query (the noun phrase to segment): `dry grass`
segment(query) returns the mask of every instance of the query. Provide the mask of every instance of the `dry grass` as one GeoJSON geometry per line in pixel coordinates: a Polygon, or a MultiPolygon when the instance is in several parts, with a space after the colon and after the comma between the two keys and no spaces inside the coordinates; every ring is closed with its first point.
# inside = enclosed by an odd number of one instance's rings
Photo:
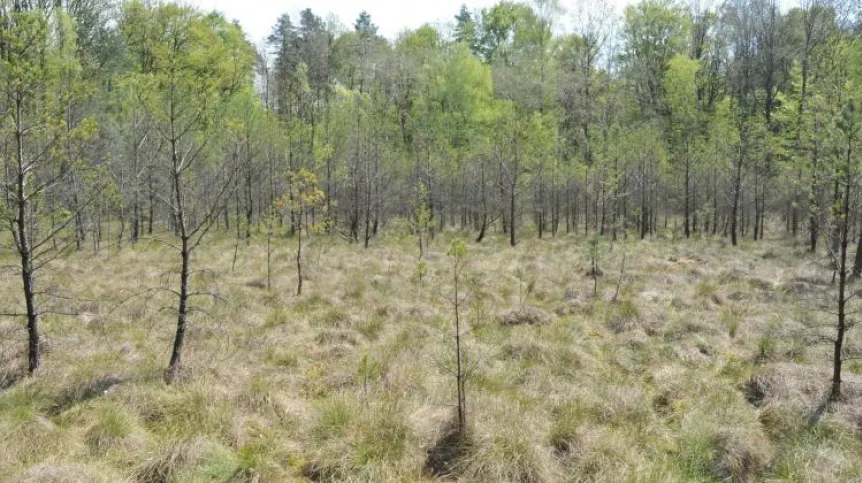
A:
{"type": "MultiPolygon", "coordinates": [[[[772,240],[735,249],[715,240],[632,242],[619,295],[613,301],[622,251],[605,243],[597,297],[585,272],[584,241],[578,238],[526,239],[515,249],[495,237],[470,247],[465,276],[468,380],[468,438],[459,444],[451,441],[454,394],[449,267],[445,253],[449,234],[432,242],[421,283],[416,275],[416,250],[410,238],[385,239],[368,250],[321,238],[307,252],[304,295],[294,297],[293,240],[281,240],[275,250],[273,289],[265,289],[265,250],[260,241],[240,247],[236,270],[232,270],[233,240],[215,238],[196,255],[195,288],[218,293],[224,300],[200,298],[190,326],[181,382],[167,387],[161,377],[173,333],[170,294],[144,289],[173,286],[177,261],[169,249],[153,244],[64,257],[42,276],[43,288],[87,300],[46,300],[51,309],[84,312],[78,317],[45,316],[47,351],[42,372],[36,378],[19,379],[24,334],[13,321],[2,320],[4,365],[0,369],[0,481],[426,481],[440,478],[493,482],[620,481],[853,481],[862,478],[862,377],[862,365],[848,363],[846,400],[830,408],[821,408],[828,382],[829,348],[809,342],[829,316],[817,309],[816,295],[828,288],[829,271],[822,260],[806,256],[785,241],[772,240]]],[[[0,279],[0,303],[9,310],[18,307],[16,278],[0,279]]],[[[851,332],[851,348],[862,342],[851,332]]]]}

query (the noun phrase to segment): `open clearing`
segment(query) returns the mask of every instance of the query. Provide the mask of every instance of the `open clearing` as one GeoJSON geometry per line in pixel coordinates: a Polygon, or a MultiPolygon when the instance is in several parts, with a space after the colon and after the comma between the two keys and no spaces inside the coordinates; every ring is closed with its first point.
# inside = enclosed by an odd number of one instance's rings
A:
{"type": "MultiPolygon", "coordinates": [[[[41,374],[16,382],[25,351],[22,324],[3,319],[4,390],[0,394],[0,479],[16,481],[424,481],[446,476],[467,481],[847,481],[862,478],[860,363],[847,364],[845,400],[826,411],[822,406],[829,385],[830,345],[815,343],[819,334],[829,335],[833,317],[819,308],[821,290],[831,291],[828,263],[783,240],[769,240],[733,248],[721,240],[602,242],[599,293],[594,298],[585,241],[579,238],[527,239],[512,249],[501,236],[469,245],[465,277],[468,364],[474,369],[467,383],[468,444],[462,448],[446,448],[455,399],[449,261],[445,253],[451,234],[433,240],[425,259],[429,273],[419,282],[413,238],[387,239],[368,249],[321,237],[307,250],[305,294],[294,297],[293,240],[277,240],[272,290],[265,289],[265,244],[258,240],[240,248],[233,271],[234,240],[216,239],[196,253],[195,289],[219,294],[220,299],[200,298],[191,323],[181,380],[170,387],[162,381],[173,335],[172,294],[143,289],[174,286],[174,252],[153,243],[59,259],[44,276],[52,285],[87,301],[53,300],[51,310],[84,312],[77,316],[46,315],[44,326],[47,350],[41,374]],[[617,301],[612,301],[624,251],[627,261],[617,301]]],[[[1,292],[4,306],[16,306],[19,280],[5,276],[1,292]]],[[[851,331],[848,341],[852,351],[860,339],[851,331]]]]}

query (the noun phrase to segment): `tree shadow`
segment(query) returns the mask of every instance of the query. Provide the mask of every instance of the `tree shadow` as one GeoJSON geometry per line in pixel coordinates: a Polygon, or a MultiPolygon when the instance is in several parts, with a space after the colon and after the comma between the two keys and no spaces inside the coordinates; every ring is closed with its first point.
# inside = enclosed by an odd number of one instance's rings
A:
{"type": "Polygon", "coordinates": [[[422,472],[427,476],[441,479],[454,478],[459,461],[466,452],[469,444],[469,438],[458,431],[457,423],[451,421],[447,423],[442,436],[436,442],[426,453],[426,461],[422,472]]]}
{"type": "Polygon", "coordinates": [[[76,405],[96,398],[105,394],[117,386],[125,382],[125,379],[115,375],[105,375],[82,386],[76,386],[62,391],[47,411],[48,416],[57,416],[76,405]]]}
{"type": "Polygon", "coordinates": [[[0,371],[0,391],[5,391],[11,388],[26,378],[27,374],[26,368],[20,367],[14,367],[6,370],[0,371]]]}
{"type": "Polygon", "coordinates": [[[808,426],[811,427],[815,426],[820,420],[828,408],[830,404],[831,400],[828,393],[822,398],[820,403],[809,412],[807,422],[808,426]]]}

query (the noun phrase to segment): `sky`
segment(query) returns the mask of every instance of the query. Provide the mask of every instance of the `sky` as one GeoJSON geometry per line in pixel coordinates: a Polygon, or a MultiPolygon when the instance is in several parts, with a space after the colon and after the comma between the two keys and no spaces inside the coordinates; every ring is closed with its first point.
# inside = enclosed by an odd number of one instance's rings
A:
{"type": "MultiPolygon", "coordinates": [[[[379,33],[391,39],[406,29],[414,29],[426,23],[438,26],[452,21],[463,3],[472,11],[491,6],[499,0],[181,0],[186,3],[208,10],[219,10],[230,20],[238,20],[252,42],[258,45],[266,39],[280,14],[287,13],[298,22],[298,13],[309,6],[317,15],[329,21],[330,14],[338,19],[345,28],[351,28],[360,11],[367,10],[371,15],[373,23],[379,27],[379,33]]],[[[566,10],[556,24],[566,31],[571,24],[577,5],[588,8],[594,8],[597,0],[560,0],[559,4],[566,10]]],[[[625,7],[637,0],[603,0],[620,16],[625,7]]],[[[798,4],[799,0],[778,0],[784,8],[798,4]]]]}
{"type": "Polygon", "coordinates": [[[371,14],[372,20],[379,28],[379,32],[386,37],[393,38],[403,30],[416,28],[424,24],[451,20],[464,2],[471,10],[493,5],[496,0],[335,0],[187,0],[187,2],[207,10],[219,10],[230,20],[238,19],[252,42],[257,43],[268,35],[278,16],[287,12],[293,19],[298,17],[298,12],[309,7],[319,16],[325,19],[332,13],[346,26],[350,28],[361,10],[366,10],[371,14]]]}
{"type": "MultiPolygon", "coordinates": [[[[189,3],[206,10],[219,10],[230,20],[238,20],[249,36],[249,40],[257,44],[268,35],[278,16],[287,12],[293,19],[298,17],[298,12],[309,6],[319,16],[325,19],[332,13],[347,27],[351,26],[361,10],[366,10],[371,14],[372,20],[379,28],[380,33],[389,38],[394,38],[405,29],[414,29],[425,23],[435,25],[439,22],[451,22],[463,3],[472,11],[493,5],[498,0],[185,0],[189,3]]],[[[620,10],[627,0],[609,0],[620,10]]],[[[566,7],[567,0],[562,0],[561,4],[566,7]]],[[[561,22],[567,23],[569,19],[565,18],[561,22]]]]}

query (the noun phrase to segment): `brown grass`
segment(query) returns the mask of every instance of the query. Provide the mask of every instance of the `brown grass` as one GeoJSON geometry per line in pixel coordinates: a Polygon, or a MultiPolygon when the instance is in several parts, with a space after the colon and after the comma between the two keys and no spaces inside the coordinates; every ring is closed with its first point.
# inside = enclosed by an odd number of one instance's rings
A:
{"type": "MultiPolygon", "coordinates": [[[[307,251],[305,294],[294,297],[293,240],[279,240],[275,250],[273,288],[265,289],[265,247],[259,239],[240,249],[236,270],[231,270],[234,240],[214,238],[196,254],[195,289],[217,292],[224,300],[200,298],[189,328],[182,381],[167,387],[161,377],[173,333],[170,294],[143,289],[176,285],[176,258],[166,247],[148,244],[62,258],[41,278],[41,289],[68,292],[88,301],[46,300],[53,309],[84,312],[80,317],[46,316],[43,324],[49,349],[38,377],[19,379],[24,335],[14,321],[0,321],[5,359],[0,371],[0,481],[426,481],[439,478],[495,482],[618,481],[851,481],[862,477],[862,417],[861,366],[848,363],[846,400],[818,413],[828,383],[829,347],[813,343],[812,335],[829,335],[830,316],[817,308],[817,297],[828,288],[828,268],[816,257],[801,257],[787,241],[771,240],[735,249],[713,240],[631,242],[619,297],[612,301],[622,251],[605,242],[598,296],[592,296],[592,280],[584,275],[584,240],[571,237],[524,241],[513,249],[499,236],[468,247],[465,354],[472,374],[467,384],[468,439],[451,441],[454,396],[450,271],[445,253],[451,233],[432,241],[422,283],[415,276],[415,245],[409,237],[383,238],[369,250],[322,238],[307,251]]],[[[0,279],[0,302],[12,310],[19,306],[16,278],[0,279]]],[[[849,345],[859,346],[858,334],[851,331],[849,345]]]]}

